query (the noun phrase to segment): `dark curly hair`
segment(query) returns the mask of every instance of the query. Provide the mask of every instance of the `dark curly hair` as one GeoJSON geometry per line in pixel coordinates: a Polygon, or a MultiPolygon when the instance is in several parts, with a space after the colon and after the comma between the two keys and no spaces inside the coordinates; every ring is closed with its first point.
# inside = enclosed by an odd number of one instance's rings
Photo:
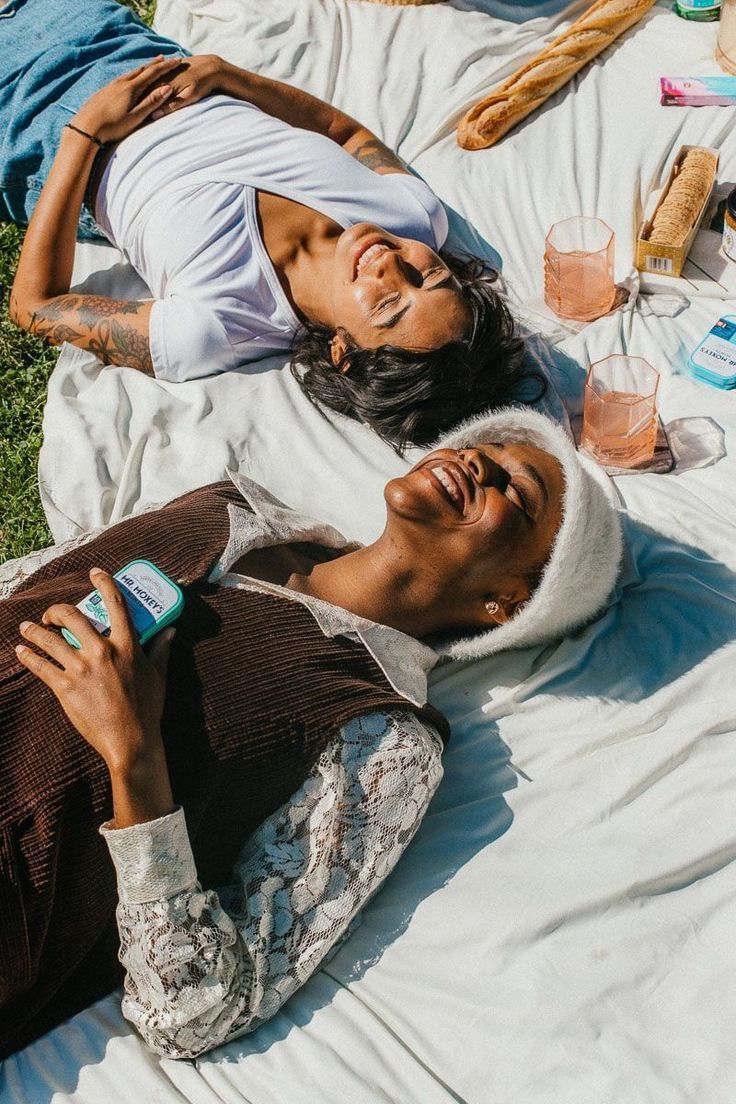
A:
{"type": "Polygon", "coordinates": [[[330,343],[335,334],[327,326],[308,322],[294,340],[291,370],[311,402],[365,422],[400,453],[411,445],[426,447],[463,419],[510,401],[536,401],[548,388],[542,373],[524,368],[524,344],[506,304],[492,285],[498,273],[486,271],[481,259],[439,253],[453,273],[470,308],[471,320],[469,335],[428,352],[415,352],[386,343],[374,349],[360,348],[352,343],[336,367],[331,358],[330,343]],[[536,384],[536,393],[529,395],[527,385],[530,380],[536,384]]]}

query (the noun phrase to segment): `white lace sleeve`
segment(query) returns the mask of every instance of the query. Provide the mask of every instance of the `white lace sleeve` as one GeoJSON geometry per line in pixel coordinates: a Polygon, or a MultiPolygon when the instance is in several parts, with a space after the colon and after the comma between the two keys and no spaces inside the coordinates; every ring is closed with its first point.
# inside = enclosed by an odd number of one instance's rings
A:
{"type": "Polygon", "coordinates": [[[371,714],[349,723],[322,755],[313,773],[297,793],[250,837],[234,870],[233,884],[217,893],[199,887],[181,813],[115,832],[103,827],[117,869],[120,900],[118,911],[122,960],[127,972],[122,1010],[154,1051],[172,1057],[192,1058],[235,1036],[249,1032],[274,1014],[296,989],[303,985],[347,930],[355,916],[388,875],[411,840],[442,777],[441,743],[436,731],[410,714],[371,714]]]}

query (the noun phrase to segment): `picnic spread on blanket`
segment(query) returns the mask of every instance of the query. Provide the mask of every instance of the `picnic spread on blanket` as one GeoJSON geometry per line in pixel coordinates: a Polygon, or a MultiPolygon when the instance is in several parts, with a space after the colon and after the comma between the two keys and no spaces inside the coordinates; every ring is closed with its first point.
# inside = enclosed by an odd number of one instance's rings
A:
{"type": "MultiPolygon", "coordinates": [[[[611,606],[597,620],[564,640],[440,667],[430,678],[430,701],[451,723],[444,779],[400,865],[337,952],[268,1022],[191,1064],[152,1055],[120,1013],[120,994],[112,994],[2,1064],[0,1104],[116,1104],[129,1101],[283,1104],[444,1104],[690,1101],[731,1104],[736,1087],[731,1025],[736,1015],[736,959],[731,938],[736,871],[733,829],[734,723],[726,705],[735,649],[736,406],[728,391],[736,388],[736,136],[727,91],[695,108],[687,83],[717,81],[716,22],[689,16],[704,5],[630,0],[512,5],[505,2],[380,4],[348,0],[158,0],[155,28],[197,53],[211,52],[329,100],[370,127],[440,196],[450,223],[450,244],[500,269],[507,299],[527,338],[527,357],[552,384],[540,406],[614,473],[627,551],[611,606]],[[565,313],[550,265],[584,252],[603,256],[599,305],[565,313]],[[603,222],[609,234],[552,241],[551,229],[573,219],[603,222]],[[617,399],[629,411],[611,441],[602,430],[617,399]]],[[[421,455],[400,456],[360,422],[319,412],[298,388],[285,352],[241,369],[175,383],[100,364],[92,354],[66,344],[50,381],[39,473],[42,498],[55,541],[74,538],[239,471],[290,507],[334,527],[349,540],[372,541],[382,527],[381,487],[421,455]]],[[[76,250],[75,286],[118,297],[146,297],[150,291],[113,248],[85,242],[76,250]]]]}

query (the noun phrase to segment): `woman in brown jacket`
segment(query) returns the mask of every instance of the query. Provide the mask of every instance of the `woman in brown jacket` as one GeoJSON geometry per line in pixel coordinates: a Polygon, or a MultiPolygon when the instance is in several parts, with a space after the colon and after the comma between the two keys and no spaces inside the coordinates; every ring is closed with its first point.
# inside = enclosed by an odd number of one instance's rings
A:
{"type": "Polygon", "coordinates": [[[299,517],[243,477],[195,491],[161,509],[129,519],[76,546],[14,566],[0,610],[0,696],[4,766],[0,787],[0,1039],[7,1054],[117,984],[115,902],[125,974],[124,1011],[154,1050],[188,1058],[261,1024],[308,978],[395,864],[417,828],[442,774],[440,756],[448,725],[427,703],[427,672],[440,657],[467,658],[554,639],[596,615],[612,588],[622,549],[616,515],[601,486],[559,429],[538,414],[511,410],[472,421],[385,489],[387,528],[370,547],[349,546],[335,531],[299,517]],[[123,600],[109,574],[136,556],[150,559],[182,584],[187,600],[176,630],[165,629],[146,656],[134,637],[123,600]],[[93,584],[109,609],[111,632],[100,637],[75,606],[93,584]],[[67,627],[82,645],[77,651],[55,630],[67,627]]]}

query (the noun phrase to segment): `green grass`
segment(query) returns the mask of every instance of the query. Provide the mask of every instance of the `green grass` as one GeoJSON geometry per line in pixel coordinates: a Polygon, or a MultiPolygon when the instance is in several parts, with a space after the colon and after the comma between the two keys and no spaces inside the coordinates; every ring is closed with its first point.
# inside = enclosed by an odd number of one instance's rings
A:
{"type": "Polygon", "coordinates": [[[0,226],[0,286],[3,290],[0,319],[0,498],[3,507],[0,516],[0,562],[50,543],[51,539],[41,506],[37,485],[36,469],[41,441],[41,421],[47,381],[56,359],[56,352],[38,339],[19,330],[8,319],[8,299],[23,235],[15,226],[4,224],[0,226]]]}
{"type": "MultiPolygon", "coordinates": [[[[47,382],[57,358],[57,351],[48,347],[38,339],[17,329],[8,319],[8,299],[24,234],[15,226],[0,223],[0,504],[0,562],[50,544],[52,539],[42,510],[37,484],[37,467],[41,438],[41,425],[47,382]]],[[[122,0],[150,25],[155,11],[155,0],[122,0]]]]}

